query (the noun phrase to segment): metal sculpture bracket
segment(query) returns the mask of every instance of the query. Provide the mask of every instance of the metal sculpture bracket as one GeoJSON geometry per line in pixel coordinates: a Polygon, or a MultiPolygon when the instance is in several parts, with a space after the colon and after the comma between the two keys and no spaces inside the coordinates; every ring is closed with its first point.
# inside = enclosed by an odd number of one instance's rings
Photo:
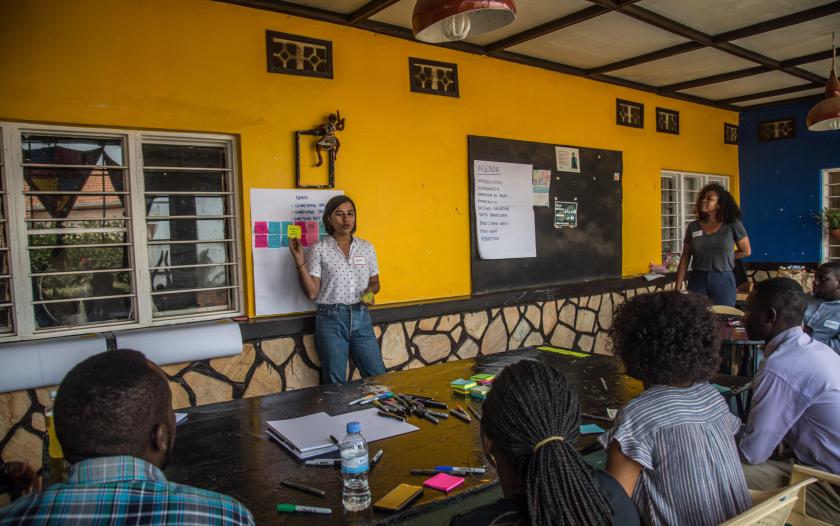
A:
{"type": "Polygon", "coordinates": [[[337,110],[335,114],[330,114],[325,122],[317,128],[295,132],[296,148],[296,188],[331,189],[335,187],[335,163],[340,146],[340,142],[336,136],[336,132],[344,130],[345,124],[345,119],[340,117],[340,113],[337,110]],[[301,185],[301,135],[321,137],[314,145],[318,161],[314,167],[320,167],[323,163],[322,151],[327,153],[328,184],[324,185],[301,185]]]}

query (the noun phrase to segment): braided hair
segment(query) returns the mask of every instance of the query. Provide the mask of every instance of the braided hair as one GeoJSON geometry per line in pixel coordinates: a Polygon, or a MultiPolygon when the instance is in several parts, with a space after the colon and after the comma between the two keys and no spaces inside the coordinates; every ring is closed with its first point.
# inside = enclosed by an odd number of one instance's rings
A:
{"type": "Polygon", "coordinates": [[[543,363],[532,361],[522,361],[506,367],[494,382],[483,406],[482,432],[492,443],[493,450],[505,455],[516,469],[525,487],[528,517],[532,526],[546,526],[554,524],[581,525],[612,525],[613,510],[596,483],[591,469],[573,447],[579,433],[580,408],[576,394],[561,372],[543,363]],[[558,436],[564,439],[546,442],[534,452],[534,447],[545,439],[558,436]]]}

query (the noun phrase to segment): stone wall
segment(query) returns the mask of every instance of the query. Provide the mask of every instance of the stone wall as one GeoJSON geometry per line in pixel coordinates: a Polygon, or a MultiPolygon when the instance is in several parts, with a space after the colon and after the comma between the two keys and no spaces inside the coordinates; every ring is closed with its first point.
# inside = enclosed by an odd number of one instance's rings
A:
{"type": "MultiPolygon", "coordinates": [[[[670,283],[588,296],[563,298],[518,305],[501,306],[457,314],[450,314],[376,325],[374,329],[389,371],[417,368],[432,364],[484,355],[544,343],[591,353],[610,354],[606,332],[611,321],[614,307],[634,295],[671,287],[670,283]]],[[[313,386],[318,384],[320,364],[311,333],[270,339],[244,344],[242,353],[235,356],[164,366],[173,394],[173,403],[176,408],[195,406],[313,386]]],[[[4,461],[25,460],[37,469],[41,468],[46,451],[44,410],[50,387],[0,394],[0,453],[4,461]]],[[[360,376],[352,367],[349,372],[354,379],[360,376]]]]}

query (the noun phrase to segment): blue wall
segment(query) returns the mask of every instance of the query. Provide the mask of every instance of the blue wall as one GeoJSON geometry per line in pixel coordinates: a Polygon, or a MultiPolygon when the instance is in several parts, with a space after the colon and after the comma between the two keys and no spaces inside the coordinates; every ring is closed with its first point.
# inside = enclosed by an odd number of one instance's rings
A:
{"type": "Polygon", "coordinates": [[[740,201],[752,249],[749,261],[766,262],[818,262],[821,257],[822,232],[813,217],[822,207],[822,168],[840,168],[840,131],[818,132],[808,131],[805,122],[808,111],[820,98],[742,111],[740,115],[739,159],[740,171],[740,201]],[[758,142],[758,122],[780,119],[794,117],[796,121],[795,138],[765,142],[758,142]]]}

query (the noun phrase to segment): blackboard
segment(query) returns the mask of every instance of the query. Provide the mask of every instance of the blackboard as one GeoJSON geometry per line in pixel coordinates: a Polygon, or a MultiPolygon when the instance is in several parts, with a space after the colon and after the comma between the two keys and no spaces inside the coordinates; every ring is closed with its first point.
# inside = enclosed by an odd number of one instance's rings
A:
{"type": "MultiPolygon", "coordinates": [[[[579,151],[580,173],[563,172],[557,171],[555,147],[560,145],[475,136],[468,136],[471,261],[472,294],[542,287],[605,278],[620,277],[622,250],[622,152],[571,146],[579,151]],[[537,258],[481,259],[478,254],[473,171],[476,160],[528,164],[533,165],[533,169],[552,170],[548,207],[534,207],[537,258]],[[576,227],[555,228],[555,202],[577,203],[576,227]]],[[[565,224],[569,218],[559,214],[559,224],[565,224]]]]}

